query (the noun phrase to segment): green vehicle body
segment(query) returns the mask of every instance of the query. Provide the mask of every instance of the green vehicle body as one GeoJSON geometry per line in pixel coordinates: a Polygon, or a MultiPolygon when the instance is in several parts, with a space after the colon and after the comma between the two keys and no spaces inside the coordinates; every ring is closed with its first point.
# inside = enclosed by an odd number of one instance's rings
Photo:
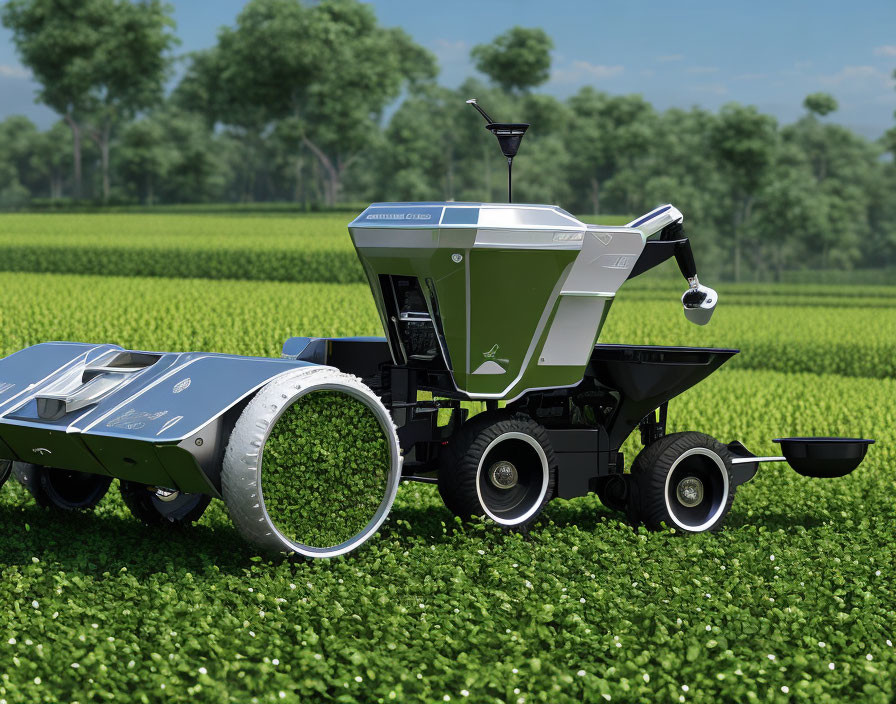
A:
{"type": "Polygon", "coordinates": [[[428,323],[434,326],[457,391],[471,398],[511,400],[530,390],[573,386],[579,382],[619,286],[625,281],[643,249],[645,238],[637,228],[588,226],[556,206],[466,203],[373,204],[348,227],[368,279],[396,365],[411,362],[403,346],[394,307],[390,309],[391,277],[414,277],[425,300],[428,323]]]}

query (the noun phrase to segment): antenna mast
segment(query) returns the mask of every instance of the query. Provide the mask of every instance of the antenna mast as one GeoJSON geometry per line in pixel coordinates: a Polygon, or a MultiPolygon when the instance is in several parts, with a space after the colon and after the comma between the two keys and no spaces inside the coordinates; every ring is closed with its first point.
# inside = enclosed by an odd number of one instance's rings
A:
{"type": "Polygon", "coordinates": [[[499,123],[494,121],[478,104],[475,97],[465,101],[474,107],[483,117],[486,121],[486,128],[497,138],[502,152],[507,159],[508,171],[508,202],[512,202],[512,162],[517,153],[524,135],[530,125],[526,123],[499,123]]]}

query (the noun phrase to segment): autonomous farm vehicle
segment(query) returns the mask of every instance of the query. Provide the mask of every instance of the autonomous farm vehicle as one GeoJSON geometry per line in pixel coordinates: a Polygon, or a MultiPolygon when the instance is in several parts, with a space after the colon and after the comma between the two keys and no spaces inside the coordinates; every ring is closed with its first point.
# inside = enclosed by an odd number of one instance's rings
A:
{"type": "MultiPolygon", "coordinates": [[[[754,477],[761,462],[785,461],[806,477],[840,477],[857,468],[873,440],[853,438],[781,438],[781,456],[757,457],[737,441],[726,443],[699,432],[666,433],[668,402],[712,373],[739,351],[734,349],[603,344],[597,340],[620,286],[673,256],[689,285],[681,299],[685,316],[699,326],[709,323],[719,295],[700,283],[680,210],[665,204],[620,228],[586,224],[557,206],[514,204],[509,192],[508,203],[376,203],[367,208],[348,227],[377,308],[385,336],[372,338],[290,338],[278,359],[215,354],[133,351],[109,344],[46,342],[0,359],[0,485],[12,474],[42,505],[63,510],[92,508],[116,479],[131,513],[150,525],[188,524],[198,519],[212,498],[224,499],[240,533],[263,549],[326,558],[356,549],[381,527],[403,480],[435,483],[448,510],[461,517],[483,516],[508,530],[528,530],[549,501],[595,493],[606,506],[652,528],[665,524],[690,534],[720,528],[739,486],[754,477]],[[362,530],[339,545],[306,546],[282,534],[265,501],[263,462],[266,443],[278,418],[305,394],[322,389],[351,395],[373,411],[387,440],[389,469],[381,503],[362,530]],[[626,474],[621,446],[637,430],[643,446],[626,474]],[[470,401],[481,402],[486,410],[471,416],[470,401]]],[[[496,123],[474,103],[499,141],[510,168],[528,124],[496,123]]]]}

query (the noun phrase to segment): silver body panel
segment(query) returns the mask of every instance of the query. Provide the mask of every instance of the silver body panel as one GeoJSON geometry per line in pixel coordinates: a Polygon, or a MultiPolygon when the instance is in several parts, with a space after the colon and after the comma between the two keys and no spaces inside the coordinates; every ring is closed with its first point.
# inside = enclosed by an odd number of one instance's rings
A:
{"type": "MultiPolygon", "coordinates": [[[[263,385],[285,371],[315,364],[289,359],[254,358],[212,353],[134,353],[115,345],[52,342],[35,345],[0,360],[0,457],[49,466],[57,466],[128,478],[145,476],[147,483],[164,481],[166,473],[159,469],[159,448],[178,446],[193,456],[195,468],[211,471],[228,433],[220,421],[228,411],[237,407],[263,385]],[[53,420],[41,406],[41,399],[78,398],[82,391],[104,378],[108,381],[99,397],[84,405],[79,401],[70,405],[72,410],[53,420]],[[131,355],[156,359],[148,367],[126,370],[103,364],[131,355]]],[[[180,475],[189,471],[177,471],[168,486],[181,486],[180,475]]],[[[185,480],[195,488],[196,477],[185,480]]],[[[183,470],[183,457],[176,464],[183,470]]]]}

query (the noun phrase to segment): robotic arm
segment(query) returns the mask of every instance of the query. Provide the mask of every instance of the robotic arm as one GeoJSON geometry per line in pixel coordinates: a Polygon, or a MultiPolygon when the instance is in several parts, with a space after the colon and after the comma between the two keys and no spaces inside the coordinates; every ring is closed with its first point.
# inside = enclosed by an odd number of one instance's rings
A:
{"type": "Polygon", "coordinates": [[[646,241],[644,250],[628,278],[632,278],[674,256],[681,272],[688,282],[689,288],[682,296],[681,300],[686,318],[693,323],[703,326],[709,322],[719,297],[714,290],[699,283],[694,259],[689,241],[683,234],[683,216],[679,210],[670,204],[659,207],[630,223],[626,227],[639,229],[647,238],[659,232],[659,238],[646,241]]]}

